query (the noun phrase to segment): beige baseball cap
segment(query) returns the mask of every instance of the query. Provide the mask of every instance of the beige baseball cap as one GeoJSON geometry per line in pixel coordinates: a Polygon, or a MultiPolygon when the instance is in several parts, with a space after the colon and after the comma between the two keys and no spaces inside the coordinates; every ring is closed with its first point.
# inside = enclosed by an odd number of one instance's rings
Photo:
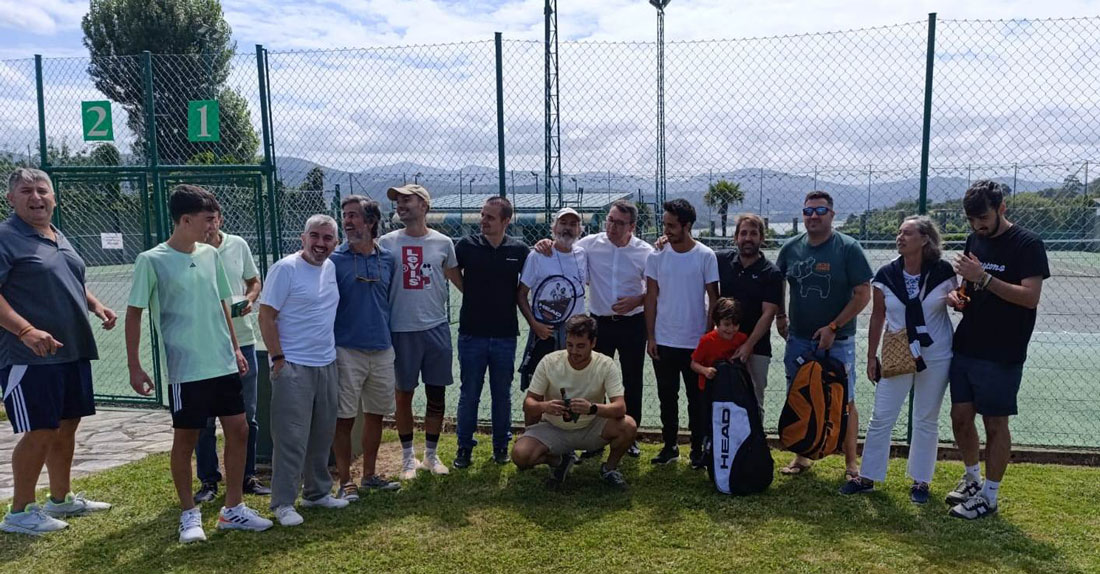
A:
{"type": "Polygon", "coordinates": [[[420,197],[430,205],[431,199],[430,195],[427,189],[417,184],[409,184],[399,187],[392,187],[387,190],[387,196],[389,200],[396,201],[398,195],[416,195],[420,197]]]}
{"type": "Polygon", "coordinates": [[[565,207],[556,212],[553,219],[555,222],[559,219],[564,216],[571,215],[576,217],[580,221],[582,219],[579,213],[574,209],[569,207],[565,207]]]}

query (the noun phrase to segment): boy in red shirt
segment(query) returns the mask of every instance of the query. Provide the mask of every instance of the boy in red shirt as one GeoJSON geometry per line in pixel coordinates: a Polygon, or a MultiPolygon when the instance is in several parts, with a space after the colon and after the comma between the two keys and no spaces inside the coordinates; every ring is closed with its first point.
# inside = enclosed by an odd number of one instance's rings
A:
{"type": "Polygon", "coordinates": [[[719,298],[711,312],[711,317],[716,329],[702,335],[692,356],[691,369],[699,375],[699,390],[705,390],[706,380],[716,376],[717,370],[713,365],[719,361],[731,359],[736,351],[748,338],[744,333],[739,332],[739,325],[741,317],[741,306],[735,299],[728,297],[719,298]]]}

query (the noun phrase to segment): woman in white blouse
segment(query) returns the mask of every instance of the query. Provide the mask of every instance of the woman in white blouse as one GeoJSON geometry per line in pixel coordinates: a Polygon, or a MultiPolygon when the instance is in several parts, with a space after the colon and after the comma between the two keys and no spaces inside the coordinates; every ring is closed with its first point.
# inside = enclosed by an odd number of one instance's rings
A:
{"type": "Polygon", "coordinates": [[[947,294],[956,288],[957,282],[951,265],[943,260],[940,234],[932,220],[925,216],[910,216],[901,223],[896,239],[899,257],[879,269],[873,281],[873,306],[869,329],[868,354],[868,376],[876,385],[874,410],[867,430],[860,475],[848,481],[840,490],[843,495],[872,491],[875,483],[884,481],[886,477],[892,432],[906,398],[913,388],[912,438],[907,469],[912,481],[910,499],[916,503],[926,503],[937,457],[939,412],[948,382],[948,371],[951,360],[953,328],[948,313],[947,294]],[[891,332],[904,331],[918,372],[880,379],[881,364],[878,358],[884,328],[891,332]]]}

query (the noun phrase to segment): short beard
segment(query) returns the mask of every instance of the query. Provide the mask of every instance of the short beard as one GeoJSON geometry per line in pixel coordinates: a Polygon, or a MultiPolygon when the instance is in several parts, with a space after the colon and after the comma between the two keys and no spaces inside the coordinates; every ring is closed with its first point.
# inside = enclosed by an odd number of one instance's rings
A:
{"type": "Polygon", "coordinates": [[[571,249],[576,240],[576,237],[567,236],[563,234],[554,234],[555,243],[569,249],[571,249]]]}

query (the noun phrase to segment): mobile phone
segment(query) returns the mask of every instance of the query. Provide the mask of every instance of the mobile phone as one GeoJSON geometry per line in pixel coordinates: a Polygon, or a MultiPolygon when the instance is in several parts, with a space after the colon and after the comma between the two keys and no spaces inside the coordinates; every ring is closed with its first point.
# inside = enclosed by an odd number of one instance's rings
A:
{"type": "Polygon", "coordinates": [[[231,317],[240,317],[242,311],[248,304],[248,299],[243,300],[232,304],[230,309],[231,313],[231,317]]]}

